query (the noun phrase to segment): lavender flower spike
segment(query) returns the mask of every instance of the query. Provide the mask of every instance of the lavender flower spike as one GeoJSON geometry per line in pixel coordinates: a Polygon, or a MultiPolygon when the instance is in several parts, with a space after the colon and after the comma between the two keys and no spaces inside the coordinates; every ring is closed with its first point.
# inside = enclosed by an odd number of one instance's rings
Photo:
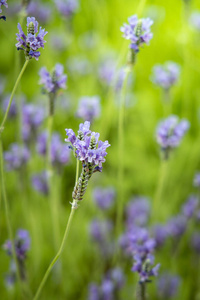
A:
{"type": "Polygon", "coordinates": [[[37,49],[44,48],[44,44],[45,42],[44,37],[47,33],[45,30],[40,27],[38,33],[38,23],[35,19],[34,17],[27,17],[27,35],[25,35],[19,23],[18,24],[19,33],[16,34],[18,43],[16,45],[17,49],[20,50],[24,50],[26,59],[28,60],[32,58],[33,56],[37,61],[41,53],[37,49]]]}
{"type": "Polygon", "coordinates": [[[51,74],[47,71],[46,67],[42,67],[40,70],[39,75],[40,75],[40,79],[39,83],[44,86],[43,87],[44,91],[48,93],[54,93],[54,94],[60,89],[65,89],[66,87],[67,75],[62,73],[64,68],[63,65],[58,63],[59,64],[56,64],[51,74]]]}
{"type": "Polygon", "coordinates": [[[166,158],[168,158],[169,150],[170,152],[173,148],[178,147],[183,137],[189,128],[190,127],[190,123],[186,120],[182,119],[179,123],[178,117],[174,115],[171,115],[160,123],[157,128],[156,136],[158,144],[160,145],[162,150],[164,151],[165,157],[166,158]]]}
{"type": "Polygon", "coordinates": [[[122,33],[123,31],[123,37],[131,42],[130,45],[131,53],[131,57],[132,55],[130,62],[134,64],[135,54],[139,52],[140,47],[145,44],[149,44],[150,40],[152,39],[153,35],[151,32],[150,27],[152,26],[153,22],[150,18],[140,19],[138,19],[137,15],[134,15],[128,18],[128,24],[124,23],[124,24],[120,29],[122,33]]]}
{"type": "MultiPolygon", "coordinates": [[[[6,7],[7,9],[8,7],[7,0],[0,0],[0,13],[2,13],[1,5],[2,7],[2,5],[6,7]]],[[[4,16],[0,16],[0,19],[4,19],[6,22],[6,17],[4,16]]]]}
{"type": "Polygon", "coordinates": [[[99,140],[99,133],[91,132],[90,129],[90,122],[86,121],[86,122],[80,124],[79,129],[77,137],[72,129],[66,129],[66,133],[68,137],[65,141],[71,143],[71,147],[73,151],[76,158],[81,161],[82,165],[82,172],[76,185],[72,197],[75,202],[82,200],[88,184],[88,182],[94,172],[98,171],[102,172],[102,163],[105,162],[105,156],[107,155],[106,148],[111,145],[107,141],[103,142],[99,140]]]}
{"type": "Polygon", "coordinates": [[[90,96],[85,96],[80,98],[78,109],[77,112],[77,116],[91,122],[94,120],[92,119],[98,118],[100,115],[101,109],[100,102],[100,98],[97,96],[88,97],[90,96]]]}

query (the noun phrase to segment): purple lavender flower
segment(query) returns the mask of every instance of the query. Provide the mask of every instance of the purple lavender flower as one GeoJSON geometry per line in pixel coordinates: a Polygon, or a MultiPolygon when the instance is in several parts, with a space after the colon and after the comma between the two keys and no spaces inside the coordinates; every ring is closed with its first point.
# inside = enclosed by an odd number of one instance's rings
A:
{"type": "Polygon", "coordinates": [[[28,5],[27,9],[26,10],[28,15],[31,15],[38,19],[41,23],[45,24],[49,19],[51,16],[51,9],[49,5],[46,5],[39,2],[31,1],[28,5]]]}
{"type": "Polygon", "coordinates": [[[6,6],[4,7],[8,8],[7,0],[0,0],[0,13],[2,13],[1,5],[2,6],[6,6]]]}
{"type": "Polygon", "coordinates": [[[150,211],[150,205],[148,199],[147,199],[143,197],[135,197],[134,199],[130,201],[127,207],[126,211],[127,227],[130,228],[137,225],[138,226],[142,226],[146,225],[147,222],[149,217],[150,211]]]}
{"type": "Polygon", "coordinates": [[[187,221],[185,217],[181,215],[177,215],[179,216],[174,217],[171,219],[169,221],[167,225],[167,230],[169,235],[175,238],[181,237],[184,233],[186,229],[187,223],[187,221]]]}
{"type": "MultiPolygon", "coordinates": [[[[17,231],[16,237],[14,242],[16,255],[18,260],[21,261],[25,260],[26,258],[27,251],[29,251],[30,247],[30,238],[28,230],[20,229],[17,231]]],[[[3,247],[9,256],[13,256],[12,251],[12,245],[10,240],[8,240],[4,243],[3,247]]]]}
{"type": "Polygon", "coordinates": [[[66,87],[67,74],[63,74],[63,72],[64,68],[62,64],[56,64],[54,69],[51,74],[47,71],[46,67],[43,67],[41,68],[39,73],[40,77],[40,81],[39,83],[43,85],[44,91],[48,93],[55,93],[60,89],[65,89],[66,87]]]}
{"type": "Polygon", "coordinates": [[[44,48],[44,44],[45,42],[44,37],[47,33],[44,29],[40,28],[38,33],[38,23],[35,19],[34,17],[28,17],[27,20],[27,37],[22,30],[21,25],[18,23],[19,34],[16,34],[18,43],[16,45],[17,49],[20,50],[24,50],[26,59],[31,59],[33,56],[37,61],[40,55],[40,52],[36,50],[43,48],[44,48]]]}
{"type": "Polygon", "coordinates": [[[150,40],[152,39],[153,35],[151,32],[150,28],[153,23],[153,21],[149,18],[144,19],[140,19],[135,15],[134,15],[128,18],[128,24],[124,23],[124,24],[121,28],[121,32],[123,32],[123,37],[126,39],[131,41],[130,48],[133,49],[135,53],[139,52],[139,48],[144,44],[149,44],[150,40]]]}
{"type": "Polygon", "coordinates": [[[179,285],[180,285],[180,278],[179,276],[175,276],[171,274],[167,273],[166,273],[162,275],[161,275],[158,280],[157,289],[158,287],[158,293],[162,299],[170,299],[174,297],[177,294],[179,285]]]}
{"type": "Polygon", "coordinates": [[[183,119],[179,122],[178,121],[178,117],[174,115],[172,115],[162,121],[158,126],[156,132],[156,136],[158,144],[162,147],[160,148],[167,153],[168,152],[179,145],[183,137],[189,128],[190,126],[189,122],[187,120],[183,119]]]}
{"type": "Polygon", "coordinates": [[[190,23],[194,29],[199,30],[200,30],[200,12],[198,11],[196,11],[192,13],[190,19],[190,23]]]}
{"type": "Polygon", "coordinates": [[[116,192],[114,188],[113,187],[103,188],[98,187],[94,189],[93,194],[94,201],[99,208],[103,210],[107,210],[108,209],[112,206],[114,202],[114,198],[116,197],[116,192]]]}
{"type": "Polygon", "coordinates": [[[48,195],[49,190],[48,183],[48,176],[46,171],[43,171],[43,172],[36,174],[33,176],[32,177],[32,184],[35,190],[43,194],[44,195],[48,195]]]}
{"type": "Polygon", "coordinates": [[[28,104],[24,104],[22,110],[22,120],[23,124],[22,129],[22,133],[24,141],[28,142],[36,138],[38,129],[40,125],[41,125],[43,121],[45,116],[43,108],[30,103],[28,104]]]}
{"type": "Polygon", "coordinates": [[[66,17],[70,17],[72,15],[78,10],[79,6],[79,4],[77,0],[55,0],[56,5],[58,10],[62,15],[66,17]]]}
{"type": "Polygon", "coordinates": [[[190,196],[189,198],[183,206],[182,209],[183,213],[186,218],[191,218],[194,214],[198,206],[198,202],[199,202],[197,197],[193,196],[190,196]]]}
{"type": "Polygon", "coordinates": [[[100,294],[99,287],[96,285],[98,284],[92,283],[89,285],[89,291],[88,300],[100,300],[100,294]]]}
{"type": "Polygon", "coordinates": [[[197,172],[195,175],[193,183],[194,186],[199,188],[200,186],[200,172],[197,172]]]}
{"type": "Polygon", "coordinates": [[[90,129],[90,122],[86,121],[85,122],[80,124],[77,138],[76,136],[72,129],[65,129],[68,137],[65,141],[70,142],[78,160],[80,160],[83,164],[90,163],[92,164],[95,169],[101,170],[102,168],[102,163],[105,162],[105,156],[107,155],[106,148],[110,146],[110,145],[107,141],[103,142],[99,140],[99,133],[91,132],[90,129]],[[93,143],[92,147],[91,143],[93,143]]]}
{"type": "MultiPolygon", "coordinates": [[[[12,118],[16,117],[17,113],[17,108],[15,100],[15,97],[13,97],[13,100],[10,107],[8,116],[11,118],[12,118]]],[[[3,103],[3,111],[6,112],[6,108],[7,109],[10,98],[10,95],[8,95],[4,98],[3,103]]]]}
{"type": "Polygon", "coordinates": [[[101,112],[100,100],[99,96],[95,96],[89,97],[90,96],[85,96],[80,98],[78,108],[76,114],[79,118],[83,118],[83,119],[88,121],[91,122],[95,119],[99,117],[101,112]]]}
{"type": "MultiPolygon", "coordinates": [[[[57,133],[53,133],[51,140],[51,160],[53,165],[60,169],[60,167],[64,164],[65,164],[69,163],[70,157],[70,149],[62,142],[59,134],[57,133]]],[[[42,155],[46,155],[47,149],[47,139],[48,135],[47,132],[44,132],[40,134],[37,141],[37,149],[38,153],[42,155]]]]}
{"type": "Polygon", "coordinates": [[[200,233],[198,232],[194,232],[196,233],[193,233],[191,240],[191,244],[193,249],[195,250],[197,254],[200,254],[200,233]]]}
{"type": "Polygon", "coordinates": [[[169,90],[173,85],[175,85],[179,78],[180,74],[180,66],[173,62],[169,61],[162,65],[155,65],[153,68],[153,74],[152,79],[153,83],[154,83],[159,86],[165,90],[169,90]]]}
{"type": "Polygon", "coordinates": [[[153,236],[155,240],[156,244],[156,248],[162,247],[166,240],[168,236],[168,231],[165,225],[162,225],[158,224],[153,227],[153,236]]]}
{"type": "Polygon", "coordinates": [[[4,158],[7,164],[7,170],[9,171],[13,170],[17,170],[19,169],[27,163],[30,157],[30,155],[29,151],[25,146],[21,146],[15,143],[14,143],[10,145],[10,149],[9,150],[4,152],[4,158]]]}
{"type": "Polygon", "coordinates": [[[101,243],[106,240],[107,240],[109,235],[113,228],[113,226],[111,222],[109,221],[100,221],[95,219],[95,220],[92,221],[90,227],[90,234],[93,239],[94,240],[101,243]]]}

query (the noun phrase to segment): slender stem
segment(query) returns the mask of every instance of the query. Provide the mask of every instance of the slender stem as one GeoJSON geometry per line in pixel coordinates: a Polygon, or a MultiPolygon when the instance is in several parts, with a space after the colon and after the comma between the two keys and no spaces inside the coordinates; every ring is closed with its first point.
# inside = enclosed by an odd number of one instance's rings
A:
{"type": "Polygon", "coordinates": [[[17,79],[12,91],[9,101],[8,106],[5,113],[3,120],[0,127],[0,135],[4,129],[5,123],[7,119],[11,104],[12,104],[12,101],[17,88],[23,74],[29,62],[29,60],[26,60],[17,79]]]}
{"type": "Polygon", "coordinates": [[[34,300],[38,299],[46,281],[52,269],[56,262],[59,258],[63,250],[65,243],[66,240],[68,235],[71,223],[74,213],[75,209],[73,208],[71,208],[71,212],[69,217],[65,231],[61,245],[57,253],[50,264],[43,278],[35,295],[33,299],[34,300]]]}
{"type": "Polygon", "coordinates": [[[117,209],[116,222],[116,226],[117,234],[119,234],[122,219],[123,209],[124,188],[124,183],[123,185],[124,177],[124,115],[125,109],[126,91],[127,83],[130,70],[131,69],[127,68],[126,75],[123,85],[121,93],[120,106],[119,106],[118,127],[118,176],[118,196],[117,209]]]}
{"type": "Polygon", "coordinates": [[[159,175],[158,183],[154,199],[153,206],[153,216],[156,216],[156,213],[160,211],[160,207],[162,195],[165,182],[167,173],[168,160],[163,160],[162,159],[161,164],[159,175]]]}
{"type": "MultiPolygon", "coordinates": [[[[65,231],[61,244],[61,245],[57,253],[50,264],[41,282],[35,295],[33,300],[37,300],[38,299],[43,288],[50,273],[52,269],[56,262],[59,258],[62,253],[67,237],[68,236],[72,220],[75,210],[77,207],[77,205],[73,205],[75,200],[74,200],[72,204],[71,209],[70,216],[69,216],[65,231]]],[[[79,166],[79,162],[77,159],[76,176],[76,184],[78,180],[79,166]]]]}
{"type": "Polygon", "coordinates": [[[10,220],[10,216],[9,207],[7,199],[5,184],[4,175],[3,156],[3,150],[2,141],[0,137],[0,160],[1,168],[0,173],[1,171],[1,179],[2,193],[5,209],[5,214],[7,226],[9,236],[10,242],[11,240],[13,258],[16,266],[16,272],[17,278],[21,288],[22,289],[21,277],[20,276],[19,266],[16,254],[14,242],[12,228],[10,220]]]}

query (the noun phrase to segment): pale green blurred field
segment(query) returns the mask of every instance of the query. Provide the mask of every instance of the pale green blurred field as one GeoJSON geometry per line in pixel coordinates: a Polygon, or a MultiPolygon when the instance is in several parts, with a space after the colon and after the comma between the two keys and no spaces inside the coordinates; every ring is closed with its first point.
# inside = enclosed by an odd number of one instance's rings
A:
{"type": "MultiPolygon", "coordinates": [[[[155,139],[155,129],[159,120],[164,117],[161,91],[150,80],[152,67],[156,64],[171,60],[181,64],[181,77],[177,85],[172,90],[170,112],[186,118],[192,123],[190,129],[179,148],[174,151],[168,166],[162,197],[162,203],[159,210],[152,220],[152,223],[166,220],[177,213],[189,194],[194,192],[192,185],[195,172],[200,168],[200,33],[191,28],[187,20],[193,10],[200,10],[200,1],[191,0],[190,10],[185,14],[183,1],[179,0],[158,1],[108,0],[82,0],[79,11],[73,18],[71,31],[58,12],[54,9],[49,22],[44,27],[49,32],[46,38],[47,42],[38,62],[34,60],[31,61],[18,89],[18,95],[25,94],[29,102],[36,101],[47,107],[47,98],[40,91],[38,71],[43,65],[50,69],[58,62],[64,64],[68,79],[68,92],[71,96],[69,109],[60,109],[58,98],[54,126],[65,139],[65,128],[71,128],[76,131],[81,120],[74,117],[79,97],[86,95],[101,95],[102,115],[92,126],[92,130],[99,132],[102,140],[108,139],[111,145],[101,174],[95,174],[91,180],[84,199],[75,215],[69,236],[60,262],[50,276],[40,298],[62,300],[87,299],[88,285],[92,280],[100,280],[102,276],[101,272],[103,263],[99,255],[97,247],[91,242],[88,230],[91,220],[95,217],[104,217],[95,206],[91,198],[92,189],[96,186],[114,185],[118,189],[118,108],[114,103],[112,91],[103,89],[98,79],[97,72],[98,64],[106,53],[115,51],[119,66],[125,66],[129,42],[124,40],[119,27],[133,14],[139,12],[141,17],[151,16],[154,20],[152,28],[154,36],[149,45],[140,50],[133,72],[134,79],[130,89],[134,95],[133,104],[125,110],[124,139],[124,166],[125,170],[123,207],[133,195],[143,195],[153,199],[159,181],[161,164],[159,149],[155,139]],[[86,57],[95,69],[91,74],[82,77],[67,70],[66,61],[72,57],[81,55],[86,57]],[[63,53],[53,49],[50,42],[51,32],[62,33],[68,45],[63,53]],[[97,38],[96,45],[91,49],[84,48],[81,38],[87,31],[93,31],[97,38]]],[[[75,178],[75,159],[65,168],[63,176],[55,178],[53,188],[57,202],[57,217],[58,231],[54,232],[48,199],[32,189],[30,182],[31,173],[42,170],[44,163],[35,152],[29,164],[27,172],[22,178],[15,172],[6,173],[6,186],[13,232],[20,228],[29,230],[31,238],[31,248],[28,254],[27,265],[30,288],[34,294],[45,271],[60,244],[70,210],[71,195],[75,178]]],[[[199,280],[199,264],[188,250],[189,237],[185,234],[177,256],[172,258],[167,247],[156,255],[156,262],[161,262],[161,270],[168,269],[182,276],[182,284],[176,300],[199,300],[200,296],[194,296],[192,292],[195,280],[199,280]]],[[[6,77],[6,93],[11,91],[19,70],[19,58],[23,64],[23,55],[15,48],[18,16],[14,15],[0,22],[0,74],[6,77]]],[[[127,281],[120,298],[122,300],[135,299],[134,294],[137,277],[131,272],[132,262],[125,263],[119,260],[116,265],[124,265],[127,281]]],[[[1,248],[0,251],[0,299],[21,299],[12,291],[7,291],[3,277],[9,266],[9,259],[1,248]]],[[[8,121],[3,138],[4,149],[8,149],[10,143],[18,141],[19,129],[14,121],[8,121]]],[[[1,198],[0,215],[0,246],[8,237],[4,206],[1,198]]],[[[156,277],[149,287],[149,299],[156,300],[155,283],[156,277]]],[[[113,209],[113,217],[116,212],[116,205],[113,209]]],[[[15,1],[8,1],[10,7],[15,1]]],[[[46,1],[54,7],[53,1],[46,1]]],[[[42,128],[46,128],[46,121],[42,128]]],[[[124,229],[122,224],[121,233],[124,229]]]]}

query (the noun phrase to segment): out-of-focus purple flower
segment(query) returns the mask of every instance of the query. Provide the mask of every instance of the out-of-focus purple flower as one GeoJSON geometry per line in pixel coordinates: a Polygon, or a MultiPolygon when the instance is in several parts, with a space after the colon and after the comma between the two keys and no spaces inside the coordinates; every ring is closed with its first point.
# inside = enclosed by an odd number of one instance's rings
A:
{"type": "Polygon", "coordinates": [[[138,19],[137,15],[134,15],[128,18],[128,24],[124,23],[124,24],[121,28],[121,32],[123,32],[123,37],[131,42],[130,47],[136,53],[138,52],[140,47],[144,44],[149,44],[150,40],[152,39],[153,35],[150,28],[153,23],[153,22],[150,18],[142,19],[138,19]]]}
{"type": "Polygon", "coordinates": [[[162,299],[169,299],[173,298],[177,294],[180,283],[180,277],[178,276],[173,275],[168,273],[164,273],[166,274],[161,275],[158,280],[157,286],[158,290],[158,293],[162,299]]]}
{"type": "Polygon", "coordinates": [[[34,17],[28,17],[27,20],[27,35],[25,35],[22,29],[20,24],[18,22],[18,26],[19,34],[17,32],[17,39],[18,43],[16,45],[17,49],[20,50],[24,50],[26,59],[31,59],[33,56],[37,61],[41,53],[37,49],[44,48],[44,44],[45,42],[44,37],[47,33],[45,30],[40,27],[38,33],[38,23],[35,19],[34,17]]]}
{"type": "Polygon", "coordinates": [[[107,210],[108,209],[113,205],[116,194],[116,192],[114,188],[113,187],[103,188],[98,187],[94,189],[93,194],[94,201],[99,208],[103,210],[107,210]]]}
{"type": "Polygon", "coordinates": [[[106,59],[100,64],[99,69],[99,76],[101,81],[109,86],[112,84],[116,74],[116,62],[112,59],[106,59]]]}
{"type": "Polygon", "coordinates": [[[39,75],[40,75],[40,79],[39,83],[42,85],[43,85],[44,91],[48,93],[55,93],[60,89],[65,89],[66,87],[67,75],[65,74],[63,74],[64,68],[62,64],[56,64],[52,74],[51,74],[47,71],[46,67],[42,67],[40,70],[39,75]]]}
{"type": "Polygon", "coordinates": [[[181,237],[184,233],[186,229],[187,224],[187,220],[184,216],[180,215],[177,216],[170,219],[167,225],[167,230],[169,235],[175,238],[181,237]]]}
{"type": "MultiPolygon", "coordinates": [[[[53,165],[59,168],[61,165],[69,163],[70,157],[70,149],[62,142],[59,134],[57,133],[53,133],[51,139],[51,160],[53,165]]],[[[42,155],[46,155],[47,147],[47,139],[48,135],[47,132],[44,132],[40,134],[37,140],[37,149],[38,153],[42,155]]]]}
{"type": "MultiPolygon", "coordinates": [[[[16,255],[18,260],[21,261],[25,260],[26,258],[27,251],[29,251],[30,247],[30,238],[28,230],[20,229],[17,231],[16,237],[14,241],[16,255]]],[[[10,240],[8,240],[4,243],[3,247],[5,251],[6,251],[8,255],[13,256],[12,249],[12,245],[10,240]]]]}
{"type": "Polygon", "coordinates": [[[200,234],[199,232],[195,232],[195,234],[194,232],[191,238],[191,242],[192,248],[198,253],[196,254],[200,254],[200,234]]]}
{"type": "Polygon", "coordinates": [[[22,120],[23,124],[22,129],[22,133],[24,141],[28,142],[36,138],[38,129],[40,125],[41,125],[43,121],[45,116],[43,108],[30,103],[26,104],[24,104],[22,108],[22,120]]]}
{"type": "Polygon", "coordinates": [[[14,170],[18,170],[19,169],[27,163],[30,157],[30,155],[29,151],[25,146],[21,146],[15,143],[13,143],[12,145],[11,143],[9,150],[4,152],[4,158],[6,162],[6,166],[8,171],[14,170]]]}
{"type": "Polygon", "coordinates": [[[168,236],[168,231],[166,227],[166,226],[158,224],[153,227],[153,236],[156,242],[156,248],[158,247],[162,247],[166,240],[168,236]]]}
{"type": "MultiPolygon", "coordinates": [[[[17,108],[15,100],[15,96],[13,99],[10,107],[8,116],[11,118],[14,118],[17,114],[17,108]]],[[[6,108],[7,109],[10,98],[10,95],[8,95],[4,98],[3,103],[3,111],[6,112],[6,108]]]]}
{"type": "Polygon", "coordinates": [[[196,11],[192,13],[190,19],[190,23],[192,26],[193,27],[197,30],[200,30],[200,12],[198,11],[196,11]]]}
{"type": "Polygon", "coordinates": [[[190,124],[187,120],[183,119],[179,122],[178,116],[172,115],[162,121],[158,126],[156,132],[156,136],[158,144],[162,147],[160,148],[166,152],[178,146],[180,143],[183,137],[189,128],[190,124]]]}
{"type": "Polygon", "coordinates": [[[190,196],[189,198],[183,206],[182,209],[183,213],[186,218],[191,218],[194,214],[198,206],[198,202],[199,202],[197,197],[195,196],[190,196]]]}
{"type": "Polygon", "coordinates": [[[101,285],[101,289],[102,299],[109,300],[114,300],[114,285],[112,281],[112,280],[105,278],[107,279],[104,279],[101,285]]]}
{"type": "Polygon", "coordinates": [[[13,287],[15,283],[17,278],[16,273],[16,265],[14,261],[15,260],[11,260],[10,264],[9,271],[5,276],[5,283],[7,288],[9,289],[13,288],[13,287]]]}
{"type": "Polygon", "coordinates": [[[53,32],[51,32],[50,39],[51,48],[55,50],[53,51],[65,51],[68,46],[70,45],[71,41],[72,40],[63,33],[53,32]]]}
{"type": "Polygon", "coordinates": [[[196,172],[193,183],[194,186],[199,188],[200,186],[200,172],[198,172],[197,174],[196,172]]]}
{"type": "Polygon", "coordinates": [[[109,274],[110,278],[114,281],[115,287],[115,288],[120,289],[122,288],[125,282],[125,278],[124,274],[121,269],[122,268],[114,268],[114,270],[113,268],[109,274]]]}
{"type": "Polygon", "coordinates": [[[159,86],[165,90],[169,90],[173,85],[175,85],[179,78],[180,74],[180,66],[176,63],[169,61],[162,65],[155,65],[153,68],[152,82],[159,86]]]}
{"type": "Polygon", "coordinates": [[[34,16],[35,18],[39,20],[39,22],[43,23],[44,24],[48,21],[51,16],[51,9],[49,5],[45,5],[45,4],[39,2],[31,1],[28,5],[27,9],[26,10],[28,15],[34,16]]]}
{"type": "Polygon", "coordinates": [[[93,169],[94,171],[96,167],[100,172],[102,167],[102,163],[105,162],[105,156],[107,155],[106,148],[110,146],[110,145],[107,141],[103,142],[99,140],[99,133],[91,132],[90,129],[90,122],[86,121],[85,122],[80,124],[79,127],[78,135],[77,137],[72,129],[66,129],[66,133],[68,137],[65,141],[70,142],[75,153],[77,158],[78,159],[84,164],[85,164],[89,163],[93,165],[93,169]]]}
{"type": "Polygon", "coordinates": [[[99,287],[96,285],[98,284],[92,283],[89,285],[89,291],[88,300],[100,300],[99,287]]]}
{"type": "Polygon", "coordinates": [[[76,114],[79,117],[90,122],[99,117],[101,112],[100,97],[98,96],[94,96],[88,97],[90,96],[85,96],[80,98],[78,108],[76,114]]]}
{"type": "Polygon", "coordinates": [[[149,217],[150,211],[150,205],[148,199],[143,197],[135,197],[134,199],[130,201],[127,207],[126,212],[127,227],[130,228],[136,225],[138,226],[142,226],[146,225],[147,222],[149,217]]]}
{"type": "Polygon", "coordinates": [[[111,221],[100,221],[96,219],[92,221],[90,227],[90,234],[94,241],[95,240],[96,242],[100,242],[100,243],[106,240],[108,240],[108,236],[109,236],[113,228],[113,225],[111,221]]]}
{"type": "Polygon", "coordinates": [[[56,5],[58,10],[63,16],[68,17],[74,14],[78,9],[79,8],[79,4],[78,0],[55,0],[56,5]]]}
{"type": "Polygon", "coordinates": [[[0,14],[2,11],[1,6],[6,6],[4,7],[8,8],[7,0],[0,0],[0,14]]]}
{"type": "Polygon", "coordinates": [[[43,171],[43,172],[36,174],[33,176],[32,177],[32,184],[35,190],[36,190],[41,193],[45,195],[48,195],[49,190],[48,183],[48,175],[46,171],[43,171]]]}
{"type": "Polygon", "coordinates": [[[92,69],[91,62],[90,64],[89,60],[83,57],[70,57],[67,62],[67,66],[69,70],[72,74],[73,76],[74,72],[76,75],[84,76],[82,75],[89,75],[87,74],[91,73],[92,69]]]}

